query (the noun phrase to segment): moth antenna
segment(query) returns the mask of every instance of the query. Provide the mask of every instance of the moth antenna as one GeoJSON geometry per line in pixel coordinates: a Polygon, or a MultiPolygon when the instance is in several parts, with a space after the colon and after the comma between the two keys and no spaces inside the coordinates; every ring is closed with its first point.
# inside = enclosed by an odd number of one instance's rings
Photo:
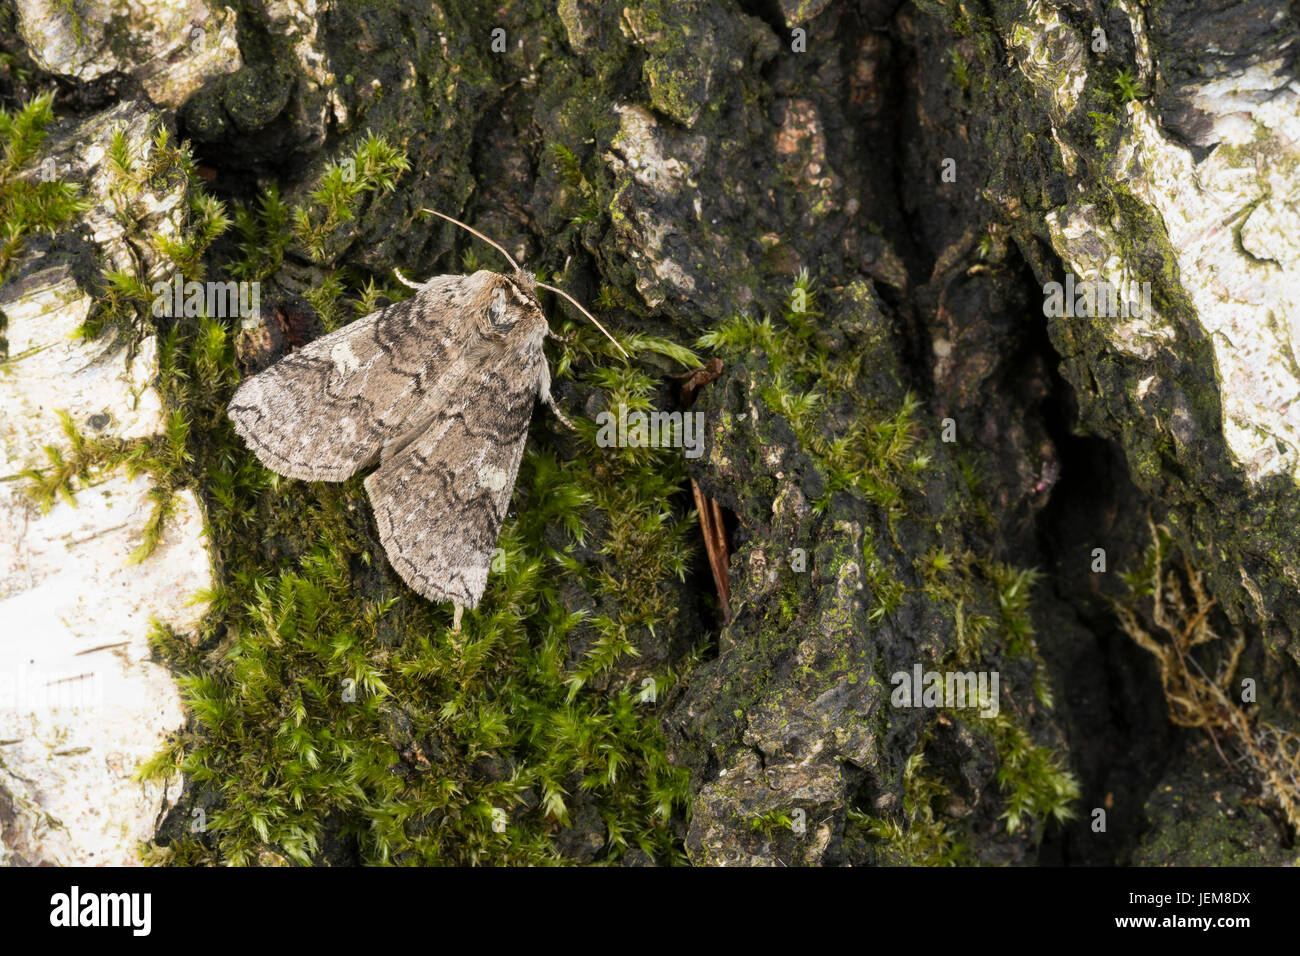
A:
{"type": "MultiPolygon", "coordinates": [[[[615,346],[624,356],[630,359],[630,355],[625,350],[591,313],[566,292],[556,287],[537,281],[537,286],[554,292],[562,296],[582,312],[615,346]]],[[[500,245],[477,230],[462,222],[438,211],[423,206],[422,211],[434,214],[466,230],[495,248],[506,258],[516,272],[521,271],[519,266],[506,250],[500,245]]]]}
{"type": "Polygon", "coordinates": [[[421,284],[411,281],[402,274],[398,268],[394,267],[394,272],[397,279],[404,285],[412,289],[419,290],[422,288],[421,284]]]}
{"type": "Polygon", "coordinates": [[[507,259],[516,272],[520,271],[520,267],[503,247],[480,232],[460,221],[433,209],[423,208],[422,211],[434,214],[466,230],[495,248],[507,259]]]}
{"type": "Polygon", "coordinates": [[[575,299],[562,289],[542,282],[536,282],[537,287],[554,292],[562,296],[583,313],[616,347],[624,356],[630,359],[630,356],[611,334],[600,324],[598,320],[575,299]]]}

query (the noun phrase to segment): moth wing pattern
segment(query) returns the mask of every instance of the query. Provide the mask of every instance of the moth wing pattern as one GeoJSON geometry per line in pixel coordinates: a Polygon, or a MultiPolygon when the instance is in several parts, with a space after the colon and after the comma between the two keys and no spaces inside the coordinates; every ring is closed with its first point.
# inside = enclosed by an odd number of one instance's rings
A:
{"type": "Polygon", "coordinates": [[[484,590],[493,551],[512,496],[534,406],[539,394],[548,394],[549,379],[540,334],[526,343],[524,351],[506,350],[495,354],[490,362],[467,367],[457,387],[463,400],[434,412],[427,428],[364,480],[382,542],[393,568],[416,591],[432,601],[451,601],[459,607],[476,608],[484,590]]]}
{"type": "Polygon", "coordinates": [[[480,272],[470,277],[449,275],[432,278],[416,295],[379,310],[309,344],[239,385],[227,409],[238,433],[265,466],[286,477],[310,481],[341,481],[378,460],[384,445],[407,434],[413,418],[427,417],[444,393],[435,380],[466,348],[469,325],[458,320],[489,274],[480,272]]]}

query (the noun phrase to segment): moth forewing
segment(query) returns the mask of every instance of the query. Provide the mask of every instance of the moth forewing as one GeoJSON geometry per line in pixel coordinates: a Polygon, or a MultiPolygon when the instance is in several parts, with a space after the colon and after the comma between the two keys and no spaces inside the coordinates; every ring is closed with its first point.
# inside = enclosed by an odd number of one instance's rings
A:
{"type": "Polygon", "coordinates": [[[380,536],[392,566],[415,591],[434,601],[451,601],[459,608],[476,607],[484,590],[493,549],[510,502],[534,406],[543,383],[549,379],[542,348],[546,327],[540,311],[498,316],[495,333],[482,336],[473,346],[474,358],[446,383],[457,397],[440,405],[424,430],[365,479],[380,536]]]}
{"type": "Polygon", "coordinates": [[[287,477],[313,481],[341,481],[377,460],[383,444],[400,437],[410,416],[424,404],[426,394],[438,392],[436,378],[470,347],[475,327],[459,319],[484,280],[466,282],[475,277],[443,276],[428,281],[420,294],[370,314],[303,347],[239,386],[228,406],[228,414],[240,436],[266,467],[287,477]]]}

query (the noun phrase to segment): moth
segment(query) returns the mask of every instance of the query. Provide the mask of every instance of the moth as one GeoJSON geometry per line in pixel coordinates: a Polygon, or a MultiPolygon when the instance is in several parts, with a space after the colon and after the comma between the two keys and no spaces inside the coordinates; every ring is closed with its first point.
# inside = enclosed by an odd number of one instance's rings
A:
{"type": "Polygon", "coordinates": [[[314,341],[238,386],[227,410],[237,432],[265,467],[287,477],[309,481],[344,481],[363,468],[379,465],[364,481],[382,544],[392,567],[412,589],[432,601],[454,603],[454,629],[459,630],[463,609],[477,607],[484,591],[493,550],[512,495],[535,402],[546,404],[568,428],[574,427],[555,405],[543,342],[554,337],[539,303],[538,289],[547,289],[567,299],[628,355],[591,314],[563,290],[536,280],[501,247],[478,231],[435,210],[426,210],[463,228],[500,251],[514,270],[508,275],[480,269],[471,275],[441,275],[419,284],[395,274],[416,293],[314,341]]]}

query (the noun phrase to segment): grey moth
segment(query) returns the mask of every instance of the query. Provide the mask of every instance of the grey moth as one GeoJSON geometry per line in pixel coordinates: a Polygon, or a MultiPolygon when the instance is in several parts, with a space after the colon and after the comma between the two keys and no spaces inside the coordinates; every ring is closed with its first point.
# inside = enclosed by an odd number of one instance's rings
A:
{"type": "Polygon", "coordinates": [[[364,483],[389,563],[411,588],[430,600],[453,602],[457,628],[464,608],[476,608],[484,592],[491,558],[514,488],[534,405],[539,400],[572,427],[555,406],[542,344],[551,333],[538,299],[539,287],[563,295],[599,327],[595,319],[564,291],[537,281],[494,242],[452,218],[428,209],[497,247],[514,268],[510,276],[481,269],[470,275],[442,275],[417,284],[401,279],[417,291],[412,297],[369,314],[303,347],[239,386],[227,408],[235,429],[265,467],[287,477],[309,481],[343,481],[363,468],[378,465],[364,483]]]}

